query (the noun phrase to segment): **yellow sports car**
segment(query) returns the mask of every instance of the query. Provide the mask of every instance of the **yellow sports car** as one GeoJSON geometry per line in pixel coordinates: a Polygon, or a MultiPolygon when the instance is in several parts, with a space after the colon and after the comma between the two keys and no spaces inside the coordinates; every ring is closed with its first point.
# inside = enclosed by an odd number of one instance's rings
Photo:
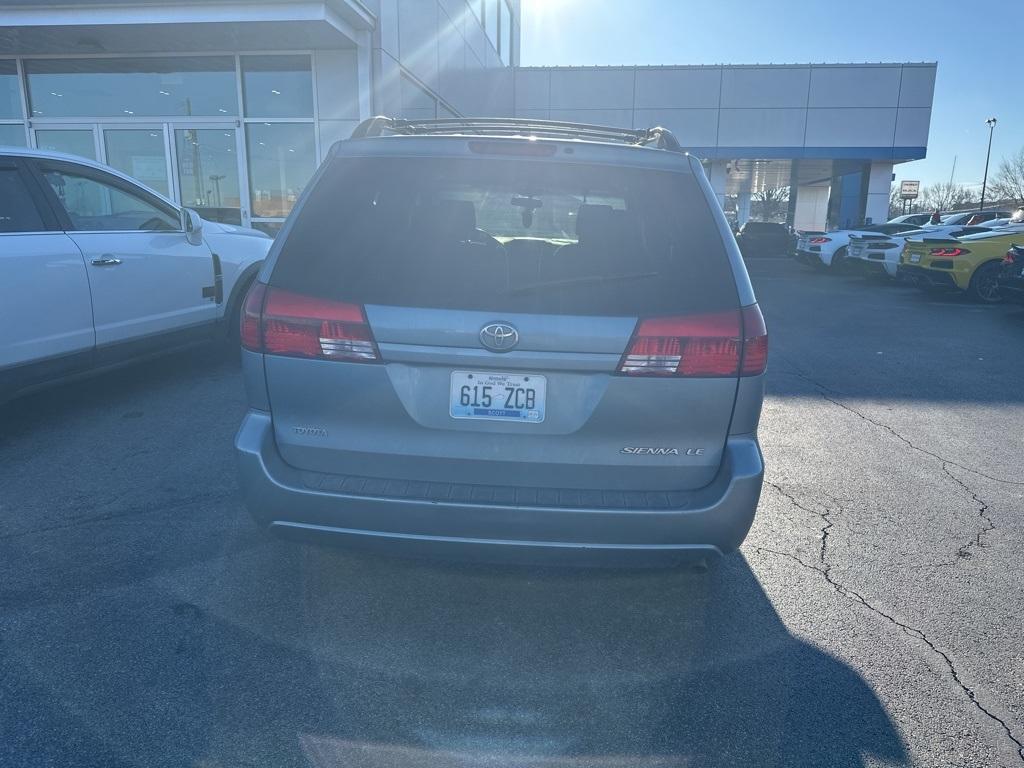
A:
{"type": "Polygon", "coordinates": [[[908,238],[901,255],[899,275],[924,288],[957,290],[966,292],[976,300],[985,303],[995,303],[1003,300],[999,285],[1001,263],[1012,244],[1021,242],[1024,237],[1024,208],[1019,208],[1007,225],[994,228],[989,232],[957,237],[930,238],[926,233],[908,238]]]}

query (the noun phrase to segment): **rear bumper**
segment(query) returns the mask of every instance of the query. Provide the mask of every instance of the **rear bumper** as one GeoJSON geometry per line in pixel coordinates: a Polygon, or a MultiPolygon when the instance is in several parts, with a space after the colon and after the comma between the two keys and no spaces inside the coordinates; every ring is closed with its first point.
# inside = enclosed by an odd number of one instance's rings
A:
{"type": "Polygon", "coordinates": [[[687,495],[683,507],[651,509],[533,506],[386,496],[386,482],[382,493],[343,493],[343,483],[324,483],[321,475],[312,475],[285,464],[277,450],[269,413],[251,410],[245,417],[235,441],[240,480],[250,512],[258,524],[284,533],[413,553],[508,561],[543,561],[562,564],[667,565],[723,555],[738,548],[752,524],[761,491],[764,469],[762,455],[755,436],[730,436],[717,477],[705,488],[687,495]]]}
{"type": "Polygon", "coordinates": [[[897,259],[887,260],[885,252],[875,251],[866,251],[857,256],[851,256],[850,259],[857,262],[860,267],[866,274],[873,275],[880,275],[884,274],[893,277],[897,277],[899,264],[897,259]]]}
{"type": "Polygon", "coordinates": [[[820,253],[798,249],[793,252],[793,257],[800,263],[810,266],[823,266],[824,263],[821,257],[820,253]]]}
{"type": "Polygon", "coordinates": [[[960,290],[951,272],[929,269],[916,265],[900,264],[898,268],[898,276],[920,286],[951,290],[960,290]]]}

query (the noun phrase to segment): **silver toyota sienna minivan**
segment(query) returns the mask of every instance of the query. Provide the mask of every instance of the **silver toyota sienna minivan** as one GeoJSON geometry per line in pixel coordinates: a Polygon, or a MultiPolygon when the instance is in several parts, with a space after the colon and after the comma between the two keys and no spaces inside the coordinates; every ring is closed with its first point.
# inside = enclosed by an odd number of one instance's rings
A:
{"type": "Polygon", "coordinates": [[[279,235],[244,305],[240,333],[249,409],[234,443],[248,507],[259,524],[276,530],[399,549],[476,557],[640,565],[708,560],[737,549],[750,528],[762,487],[763,461],[757,438],[767,352],[767,332],[742,260],[698,159],[683,152],[670,132],[506,119],[412,121],[374,117],[332,148],[279,235]]]}

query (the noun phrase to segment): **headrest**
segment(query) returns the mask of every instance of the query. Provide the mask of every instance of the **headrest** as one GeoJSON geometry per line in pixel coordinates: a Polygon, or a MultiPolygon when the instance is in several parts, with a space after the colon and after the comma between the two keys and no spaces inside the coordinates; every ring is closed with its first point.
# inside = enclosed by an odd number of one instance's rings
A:
{"type": "Polygon", "coordinates": [[[578,207],[575,226],[577,237],[581,240],[601,237],[601,232],[606,232],[614,226],[613,211],[611,205],[587,204],[582,204],[578,207]]]}
{"type": "Polygon", "coordinates": [[[470,201],[444,199],[437,202],[438,218],[444,230],[455,234],[459,237],[468,239],[476,230],[476,220],[474,204],[470,201]]]}
{"type": "Polygon", "coordinates": [[[413,232],[420,237],[435,237],[443,239],[466,240],[472,238],[476,229],[475,208],[471,201],[444,199],[422,203],[414,208],[411,219],[413,232]]]}

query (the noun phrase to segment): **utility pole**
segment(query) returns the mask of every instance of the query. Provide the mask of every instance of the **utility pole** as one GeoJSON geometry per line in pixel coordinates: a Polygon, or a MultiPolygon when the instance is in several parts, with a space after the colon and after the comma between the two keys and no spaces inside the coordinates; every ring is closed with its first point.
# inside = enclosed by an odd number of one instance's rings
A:
{"type": "Polygon", "coordinates": [[[985,198],[990,157],[991,151],[992,139],[997,120],[995,117],[990,117],[985,121],[990,129],[983,182],[979,210],[984,210],[985,198]]]}

